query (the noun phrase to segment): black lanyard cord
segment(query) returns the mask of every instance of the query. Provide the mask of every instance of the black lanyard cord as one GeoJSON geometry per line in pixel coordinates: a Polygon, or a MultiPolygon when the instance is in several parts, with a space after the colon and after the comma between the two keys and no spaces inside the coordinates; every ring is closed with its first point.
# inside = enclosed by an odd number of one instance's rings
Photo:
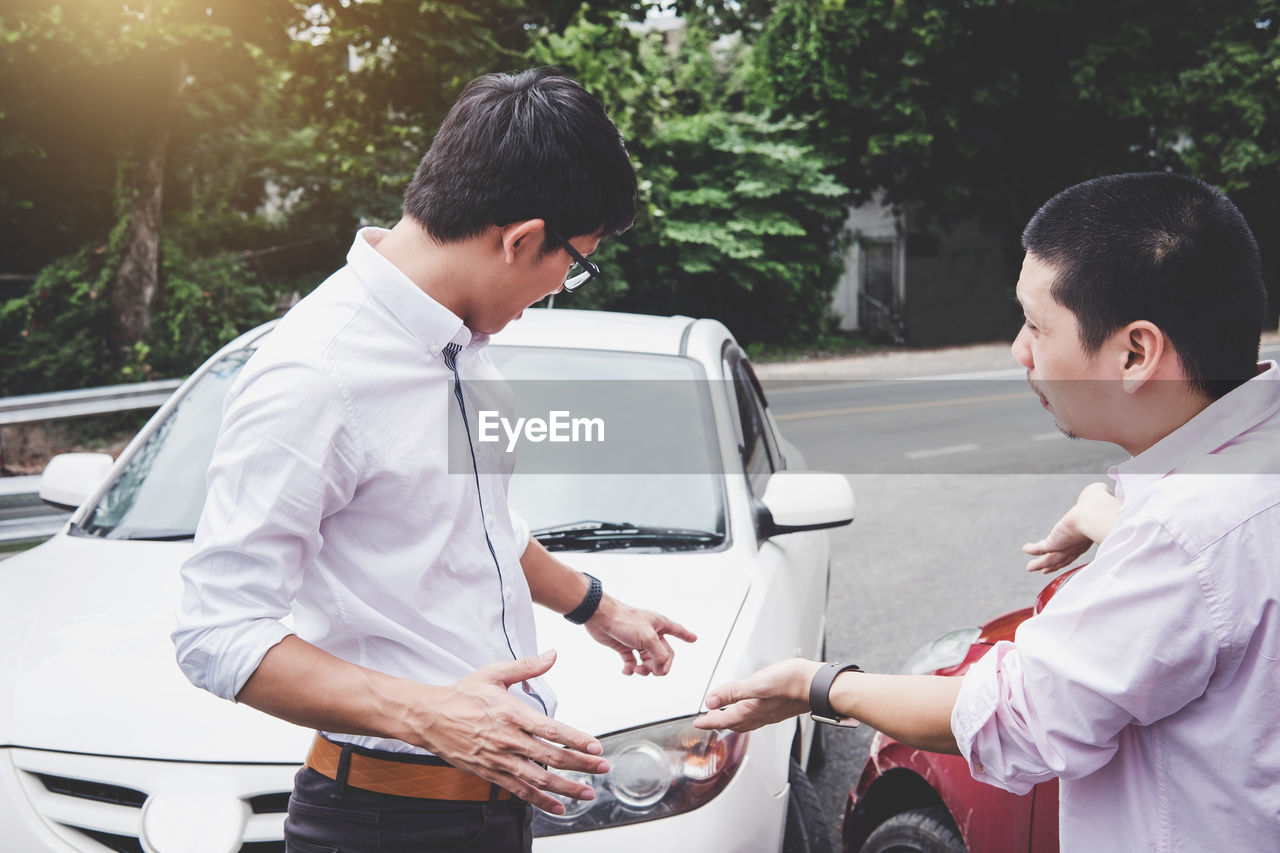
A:
{"type": "MultiPolygon", "coordinates": [[[[456,343],[448,343],[442,353],[445,362],[454,375],[454,395],[459,407],[467,437],[468,448],[471,456],[472,465],[485,540],[498,574],[501,605],[501,616],[505,640],[514,661],[520,657],[515,653],[506,624],[505,587],[500,561],[489,534],[486,511],[481,489],[477,461],[470,431],[469,422],[463,391],[462,381],[457,366],[457,359],[462,347],[456,343]]],[[[542,707],[544,714],[548,714],[546,703],[525,681],[523,689],[526,693],[534,697],[542,707]]]]}

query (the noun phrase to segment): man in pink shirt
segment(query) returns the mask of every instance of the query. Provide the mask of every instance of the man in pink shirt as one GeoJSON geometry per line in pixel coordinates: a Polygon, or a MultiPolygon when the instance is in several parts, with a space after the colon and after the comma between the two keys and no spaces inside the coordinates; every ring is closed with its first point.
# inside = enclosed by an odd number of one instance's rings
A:
{"type": "Polygon", "coordinates": [[[1043,779],[1061,779],[1060,834],[1063,851],[1275,850],[1280,833],[1280,532],[1280,367],[1256,363],[1266,301],[1256,243],[1237,208],[1219,192],[1198,181],[1164,172],[1097,178],[1066,190],[1045,204],[1023,232],[1026,255],[1016,293],[1027,319],[1012,347],[1041,403],[1067,435],[1118,444],[1133,457],[1113,470],[1119,516],[1091,489],[1037,549],[1032,567],[1053,569],[1082,552],[1085,543],[1110,529],[1093,562],[1074,577],[1040,614],[1021,625],[1013,643],[1000,643],[961,678],[867,674],[843,665],[790,660],[711,691],[701,727],[747,730],[809,710],[826,721],[861,720],[912,746],[963,755],[976,778],[1021,794],[1043,779]]]}

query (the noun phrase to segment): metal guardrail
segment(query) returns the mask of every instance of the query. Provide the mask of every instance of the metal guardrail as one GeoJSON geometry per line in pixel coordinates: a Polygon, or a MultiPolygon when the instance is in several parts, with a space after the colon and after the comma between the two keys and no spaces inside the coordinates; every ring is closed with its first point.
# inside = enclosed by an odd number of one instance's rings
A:
{"type": "Polygon", "coordinates": [[[57,510],[41,501],[38,496],[40,475],[0,478],[0,552],[16,550],[36,544],[48,538],[58,531],[70,516],[70,512],[57,510]]]}
{"type": "MultiPolygon", "coordinates": [[[[171,379],[122,385],[0,398],[0,426],[23,424],[41,421],[161,407],[183,380],[171,379]]],[[[70,516],[69,512],[56,509],[42,502],[38,495],[40,476],[0,477],[0,554],[36,544],[57,532],[70,516]]]]}
{"type": "Polygon", "coordinates": [[[0,426],[28,423],[46,420],[160,407],[184,380],[170,379],[122,385],[0,398],[0,426]]]}

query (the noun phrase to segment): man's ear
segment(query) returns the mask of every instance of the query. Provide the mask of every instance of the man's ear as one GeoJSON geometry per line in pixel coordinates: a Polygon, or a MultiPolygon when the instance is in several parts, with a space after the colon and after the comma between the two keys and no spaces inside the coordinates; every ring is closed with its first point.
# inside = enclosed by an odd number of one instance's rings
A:
{"type": "Polygon", "coordinates": [[[516,221],[501,227],[501,238],[504,260],[507,264],[515,263],[517,255],[528,248],[539,249],[544,238],[546,226],[543,219],[530,219],[516,221]]]}
{"type": "Polygon", "coordinates": [[[1122,370],[1122,387],[1125,392],[1132,394],[1157,375],[1168,358],[1176,356],[1165,335],[1156,325],[1148,321],[1136,321],[1129,324],[1117,333],[1120,350],[1119,354],[1125,361],[1122,370]]]}

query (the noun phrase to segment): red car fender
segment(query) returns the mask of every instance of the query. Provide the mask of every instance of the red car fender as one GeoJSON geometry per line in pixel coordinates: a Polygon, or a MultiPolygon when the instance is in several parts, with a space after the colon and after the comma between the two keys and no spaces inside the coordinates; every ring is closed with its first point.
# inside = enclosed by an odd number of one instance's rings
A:
{"type": "Polygon", "coordinates": [[[860,848],[871,828],[877,827],[886,815],[909,809],[928,807],[940,799],[954,820],[970,853],[1006,853],[1031,850],[1031,830],[1034,799],[1032,795],[1020,797],[973,779],[966,761],[959,756],[934,753],[907,746],[878,733],[872,741],[870,757],[857,787],[851,792],[846,812],[845,849],[853,852],[860,848]]]}

